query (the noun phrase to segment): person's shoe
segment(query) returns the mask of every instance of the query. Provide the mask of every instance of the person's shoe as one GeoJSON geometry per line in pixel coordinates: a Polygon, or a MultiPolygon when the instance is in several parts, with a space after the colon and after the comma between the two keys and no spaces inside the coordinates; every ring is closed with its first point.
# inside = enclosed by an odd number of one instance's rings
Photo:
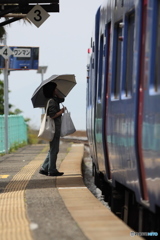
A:
{"type": "Polygon", "coordinates": [[[41,174],[48,176],[48,172],[47,172],[42,169],[40,169],[39,172],[41,174]]]}
{"type": "Polygon", "coordinates": [[[65,173],[63,172],[59,172],[57,169],[57,171],[52,173],[48,173],[48,176],[61,176],[65,173]]]}

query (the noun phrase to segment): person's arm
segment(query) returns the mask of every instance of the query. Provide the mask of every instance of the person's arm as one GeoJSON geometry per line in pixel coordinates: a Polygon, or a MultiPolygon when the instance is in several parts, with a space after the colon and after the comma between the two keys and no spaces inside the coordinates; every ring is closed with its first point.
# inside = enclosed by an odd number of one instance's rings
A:
{"type": "Polygon", "coordinates": [[[54,118],[53,119],[58,117],[62,115],[63,112],[64,114],[65,108],[64,106],[62,109],[53,116],[50,118],[54,118]]]}
{"type": "Polygon", "coordinates": [[[63,108],[59,110],[59,108],[57,104],[54,99],[52,99],[49,104],[48,115],[53,119],[54,119],[62,115],[62,112],[63,114],[66,108],[64,106],[63,108]]]}

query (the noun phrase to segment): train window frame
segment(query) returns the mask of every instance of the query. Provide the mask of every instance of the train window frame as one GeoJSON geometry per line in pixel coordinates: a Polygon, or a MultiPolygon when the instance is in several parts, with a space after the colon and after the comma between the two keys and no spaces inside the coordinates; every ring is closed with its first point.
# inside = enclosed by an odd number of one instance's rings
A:
{"type": "Polygon", "coordinates": [[[158,59],[158,56],[160,56],[160,2],[158,1],[154,1],[152,8],[152,13],[150,26],[152,30],[150,42],[151,53],[150,54],[150,62],[149,81],[149,94],[152,95],[159,95],[160,93],[160,77],[155,77],[158,76],[160,73],[160,69],[158,65],[155,63],[159,62],[155,59],[158,59]],[[159,43],[159,52],[158,50],[157,43],[159,43]],[[157,80],[155,79],[158,78],[157,80]],[[158,40],[159,38],[159,42],[158,40]],[[158,73],[159,71],[159,74],[158,73]]]}
{"type": "Polygon", "coordinates": [[[101,34],[100,37],[100,46],[99,51],[98,66],[98,74],[97,89],[97,96],[98,102],[101,102],[102,98],[101,100],[102,96],[102,82],[103,74],[104,66],[103,68],[104,62],[104,34],[101,34]]]}
{"type": "Polygon", "coordinates": [[[122,36],[122,29],[120,26],[121,21],[122,23],[122,19],[117,22],[115,22],[113,27],[114,29],[113,44],[112,65],[112,71],[111,88],[111,99],[112,101],[116,101],[120,99],[120,90],[121,80],[122,66],[121,62],[122,54],[122,42],[124,42],[120,40],[120,36],[122,36]],[[118,51],[117,49],[118,47],[118,51]]]}
{"type": "MultiPolygon", "coordinates": [[[[105,87],[107,92],[108,90],[109,83],[108,85],[109,77],[109,71],[110,57],[111,53],[110,49],[111,43],[111,20],[106,24],[105,29],[105,50],[104,54],[105,58],[105,73],[104,71],[105,77],[105,87]]],[[[108,98],[108,94],[106,91],[107,96],[106,94],[106,98],[108,98]]]]}
{"type": "MultiPolygon", "coordinates": [[[[92,54],[92,69],[96,68],[95,67],[94,55],[92,54]]],[[[93,40],[92,45],[92,53],[94,53],[95,51],[95,44],[93,40]]]]}
{"type": "Polygon", "coordinates": [[[87,67],[87,93],[86,98],[87,102],[87,106],[90,106],[90,74],[91,72],[90,65],[88,62],[87,67]]]}
{"type": "Polygon", "coordinates": [[[91,85],[92,80],[93,66],[93,46],[94,42],[92,37],[91,40],[90,46],[91,48],[89,52],[88,53],[87,73],[87,99],[86,97],[87,103],[87,105],[89,108],[92,104],[92,90],[91,92],[92,88],[91,90],[92,83],[91,85]]]}
{"type": "Polygon", "coordinates": [[[133,72],[134,54],[134,34],[135,16],[135,12],[133,9],[133,11],[126,14],[125,17],[124,26],[124,30],[123,35],[124,33],[123,46],[123,56],[124,60],[122,64],[122,84],[121,99],[123,99],[123,100],[132,98],[133,88],[133,72]],[[131,30],[133,34],[131,36],[131,30]]]}

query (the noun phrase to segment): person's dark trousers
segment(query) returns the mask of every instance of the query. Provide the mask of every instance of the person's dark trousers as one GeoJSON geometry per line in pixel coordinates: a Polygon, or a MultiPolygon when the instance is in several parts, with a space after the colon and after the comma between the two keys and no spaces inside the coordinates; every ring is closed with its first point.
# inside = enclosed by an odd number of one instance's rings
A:
{"type": "Polygon", "coordinates": [[[54,173],[56,171],[56,167],[57,155],[59,151],[59,147],[60,137],[59,135],[58,137],[56,133],[53,139],[50,143],[50,150],[49,150],[46,158],[42,166],[42,169],[47,172],[52,173],[54,173]]]}

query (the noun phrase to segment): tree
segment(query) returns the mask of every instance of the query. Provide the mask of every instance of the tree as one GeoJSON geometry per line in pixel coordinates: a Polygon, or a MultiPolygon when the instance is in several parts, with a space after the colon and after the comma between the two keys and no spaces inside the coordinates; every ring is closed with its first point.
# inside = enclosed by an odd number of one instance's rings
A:
{"type": "MultiPolygon", "coordinates": [[[[12,14],[7,14],[3,17],[7,20],[9,20],[11,18],[19,18],[19,21],[23,21],[25,24],[28,23],[32,24],[30,20],[27,18],[26,19],[26,14],[17,13],[15,14],[10,13],[12,14]]],[[[3,37],[6,33],[5,29],[2,25],[0,28],[0,41],[3,41],[3,37]]],[[[11,7],[11,4],[4,4],[6,5],[10,5],[11,7]]],[[[14,5],[13,3],[12,6],[14,5]]],[[[2,5],[3,7],[3,4],[2,5]]]]}
{"type": "MultiPolygon", "coordinates": [[[[20,19],[19,21],[23,21],[25,23],[30,23],[31,25],[31,22],[28,18],[24,17],[22,19],[22,15],[24,16],[26,15],[21,14],[13,14],[15,15],[11,14],[8,14],[7,17],[5,17],[6,20],[10,18],[8,17],[13,17],[13,16],[17,18],[21,18],[20,19]]],[[[3,41],[3,37],[6,33],[5,29],[2,25],[2,27],[0,27],[0,41],[3,41]]]]}
{"type": "Polygon", "coordinates": [[[14,114],[17,115],[21,114],[23,111],[21,111],[21,110],[16,108],[14,111],[14,114]]]}
{"type": "MultiPolygon", "coordinates": [[[[0,80],[0,115],[3,115],[4,113],[4,85],[3,81],[0,80]]],[[[13,105],[9,104],[8,108],[9,106],[9,109],[13,107],[13,105]]],[[[11,112],[10,112],[11,114],[13,113],[11,112]]]]}
{"type": "Polygon", "coordinates": [[[0,39],[2,42],[3,37],[6,33],[5,29],[3,28],[5,27],[0,27],[0,39]]]}
{"type": "MultiPolygon", "coordinates": [[[[4,113],[4,85],[3,81],[0,80],[0,115],[3,115],[4,113]]],[[[9,113],[11,115],[17,115],[22,113],[23,112],[19,109],[16,109],[13,111],[10,110],[9,113]]],[[[8,105],[9,109],[11,109],[13,106],[14,105],[10,104],[8,105]]]]}

